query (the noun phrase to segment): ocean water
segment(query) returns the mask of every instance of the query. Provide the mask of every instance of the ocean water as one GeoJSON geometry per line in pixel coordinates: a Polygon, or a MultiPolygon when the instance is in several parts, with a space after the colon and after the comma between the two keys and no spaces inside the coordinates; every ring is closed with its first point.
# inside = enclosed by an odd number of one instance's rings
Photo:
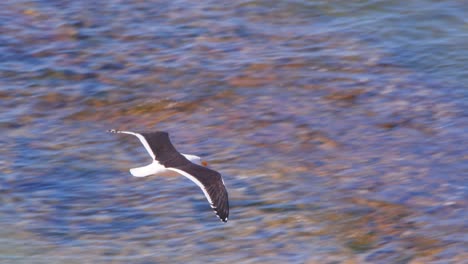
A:
{"type": "Polygon", "coordinates": [[[0,227],[0,263],[363,263],[466,263],[468,240],[467,223],[468,169],[468,86],[468,8],[464,1],[183,1],[6,1],[0,2],[0,227]],[[151,162],[137,138],[105,133],[112,128],[139,131],[167,130],[179,151],[204,157],[212,168],[222,173],[230,195],[231,213],[226,225],[216,218],[198,187],[184,177],[132,177],[127,170],[151,162]]]}

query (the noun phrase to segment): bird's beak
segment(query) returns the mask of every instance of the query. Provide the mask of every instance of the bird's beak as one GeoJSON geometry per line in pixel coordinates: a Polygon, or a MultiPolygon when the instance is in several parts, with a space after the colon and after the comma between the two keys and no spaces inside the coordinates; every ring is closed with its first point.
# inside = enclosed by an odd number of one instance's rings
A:
{"type": "Polygon", "coordinates": [[[202,160],[201,162],[201,166],[202,165],[206,167],[208,166],[208,162],[204,160],[202,160]]]}

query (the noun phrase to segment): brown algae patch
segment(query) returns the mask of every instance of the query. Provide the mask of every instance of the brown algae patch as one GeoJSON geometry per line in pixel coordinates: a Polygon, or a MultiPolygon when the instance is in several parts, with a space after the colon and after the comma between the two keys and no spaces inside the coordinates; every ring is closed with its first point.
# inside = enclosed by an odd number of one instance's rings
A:
{"type": "Polygon", "coordinates": [[[233,77],[228,80],[229,85],[236,87],[260,87],[268,84],[272,84],[277,80],[276,76],[272,75],[264,76],[240,75],[242,76],[237,76],[233,77]]]}
{"type": "Polygon", "coordinates": [[[356,103],[357,99],[362,95],[366,93],[367,92],[363,89],[354,89],[350,90],[338,91],[331,92],[327,95],[324,98],[328,100],[350,103],[351,104],[356,103]]]}
{"type": "Polygon", "coordinates": [[[378,240],[378,239],[375,233],[369,232],[361,232],[357,231],[357,232],[350,234],[348,238],[348,242],[346,244],[350,249],[357,253],[359,253],[367,251],[375,247],[378,240]]]}
{"type": "Polygon", "coordinates": [[[414,234],[411,230],[418,231],[418,225],[405,218],[413,214],[409,209],[403,206],[381,201],[372,200],[368,200],[360,198],[354,198],[350,200],[356,205],[351,211],[326,213],[322,216],[333,228],[329,231],[342,240],[347,247],[356,253],[361,253],[380,248],[386,243],[385,238],[393,238],[398,240],[406,249],[411,251],[413,256],[426,257],[435,255],[441,252],[447,245],[438,239],[414,234]],[[364,210],[357,210],[360,208],[364,210]]]}

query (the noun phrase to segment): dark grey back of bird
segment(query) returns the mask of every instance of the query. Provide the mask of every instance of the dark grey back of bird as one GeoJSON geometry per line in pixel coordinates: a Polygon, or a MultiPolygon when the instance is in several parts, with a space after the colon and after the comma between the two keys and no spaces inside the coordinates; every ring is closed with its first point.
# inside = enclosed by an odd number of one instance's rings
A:
{"type": "Polygon", "coordinates": [[[161,164],[166,167],[177,167],[191,162],[185,158],[182,154],[180,154],[172,144],[169,138],[169,133],[162,131],[157,131],[155,132],[141,133],[148,143],[151,149],[155,155],[157,161],[161,164]]]}

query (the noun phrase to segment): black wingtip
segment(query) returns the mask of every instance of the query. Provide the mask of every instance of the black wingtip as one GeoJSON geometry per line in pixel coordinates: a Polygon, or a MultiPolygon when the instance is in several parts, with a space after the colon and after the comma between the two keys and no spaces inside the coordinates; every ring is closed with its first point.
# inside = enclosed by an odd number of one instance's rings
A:
{"type": "Polygon", "coordinates": [[[227,223],[228,219],[228,217],[226,216],[222,217],[220,216],[218,211],[214,210],[214,211],[216,215],[222,222],[227,223]]]}

